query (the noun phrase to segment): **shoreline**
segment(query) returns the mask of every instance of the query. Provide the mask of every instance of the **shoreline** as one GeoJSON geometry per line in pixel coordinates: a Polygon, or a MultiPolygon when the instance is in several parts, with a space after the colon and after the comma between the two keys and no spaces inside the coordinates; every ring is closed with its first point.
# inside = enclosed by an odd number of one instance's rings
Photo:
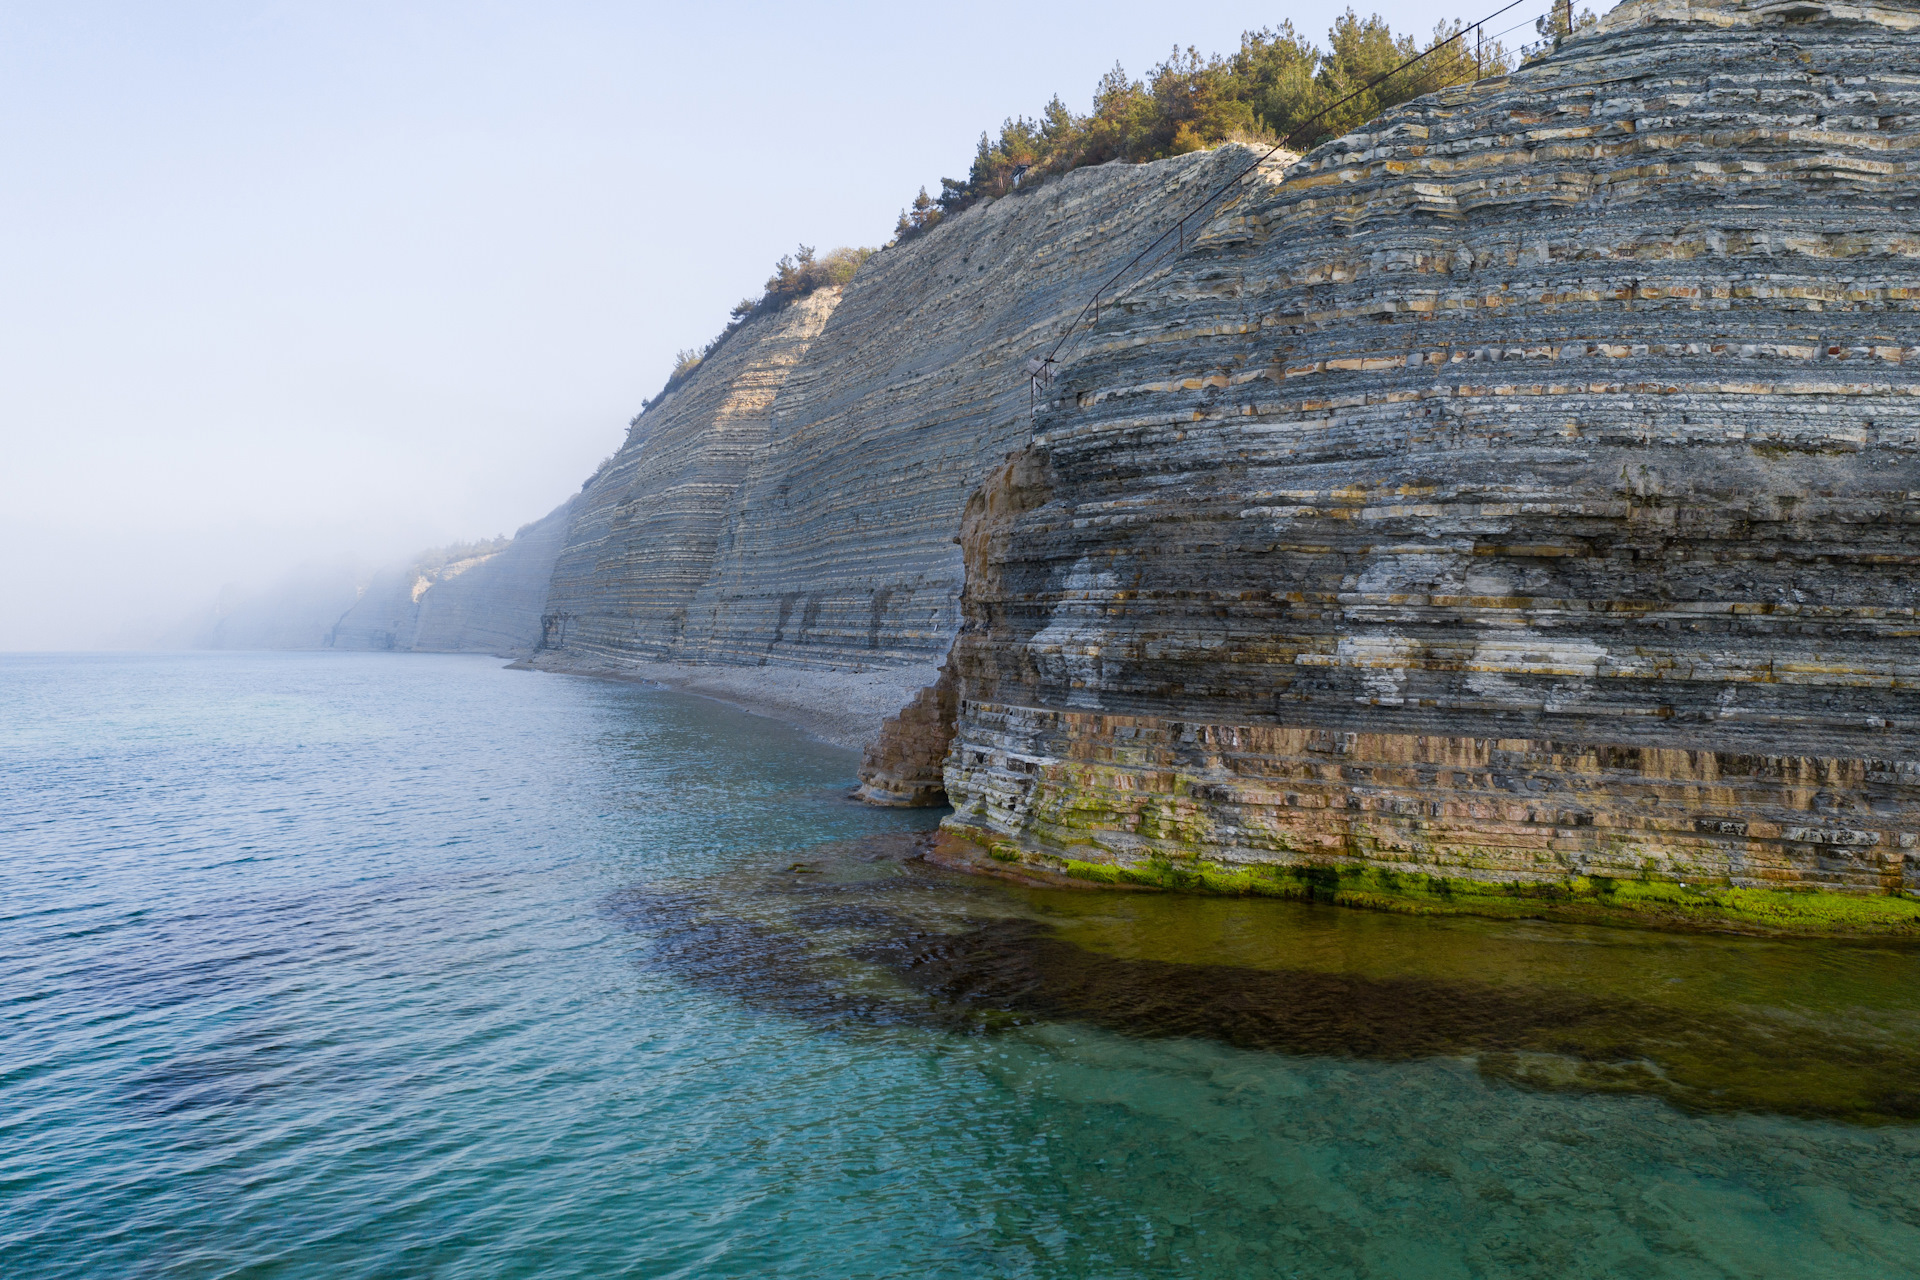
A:
{"type": "Polygon", "coordinates": [[[859,670],[746,667],[638,661],[556,662],[523,657],[507,664],[512,669],[648,684],[717,701],[752,714],[778,720],[827,745],[858,752],[875,740],[883,723],[896,714],[938,676],[937,664],[859,670]]]}

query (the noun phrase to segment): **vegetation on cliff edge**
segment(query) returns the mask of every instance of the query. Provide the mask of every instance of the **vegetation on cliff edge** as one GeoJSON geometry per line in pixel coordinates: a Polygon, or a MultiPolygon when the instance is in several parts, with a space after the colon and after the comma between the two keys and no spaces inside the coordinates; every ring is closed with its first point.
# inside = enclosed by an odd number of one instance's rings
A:
{"type": "MultiPolygon", "coordinates": [[[[774,313],[822,288],[844,285],[875,251],[871,248],[838,247],[820,257],[814,248],[801,243],[794,254],[781,256],[758,298],[745,297],[731,309],[728,326],[702,348],[678,351],[668,380],[656,397],[642,402],[642,412],[689,378],[699,365],[753,318],[774,313]]],[[[629,425],[638,426],[638,414],[629,425]]]]}
{"type": "Polygon", "coordinates": [[[1202,57],[1192,46],[1175,52],[1137,81],[1117,65],[1098,82],[1089,114],[1075,115],[1056,94],[1037,118],[1017,117],[1005,121],[996,140],[983,132],[966,179],[942,178],[937,198],[923,189],[896,224],[896,241],[910,239],[983,198],[1003,196],[1023,181],[1115,160],[1137,163],[1179,155],[1235,139],[1270,144],[1284,140],[1303,149],[1341,134],[1392,107],[1447,86],[1506,72],[1512,59],[1497,38],[1478,49],[1471,35],[1437,49],[1462,29],[1459,21],[1439,24],[1425,45],[1406,35],[1396,36],[1378,14],[1362,19],[1350,8],[1330,29],[1324,51],[1284,22],[1277,28],[1245,32],[1235,53],[1202,57]],[[1318,120],[1314,117],[1426,49],[1436,50],[1417,65],[1389,77],[1318,120]]]}
{"type": "MultiPolygon", "coordinates": [[[[1362,19],[1350,8],[1331,26],[1324,51],[1296,31],[1290,22],[1242,34],[1240,48],[1231,55],[1202,56],[1192,47],[1178,49],[1139,80],[1130,79],[1119,64],[1099,80],[1089,114],[1077,116],[1055,95],[1037,118],[1017,117],[1004,121],[997,140],[983,132],[966,179],[941,178],[939,197],[922,190],[898,219],[893,244],[909,240],[982,199],[1005,195],[1026,180],[1117,160],[1138,163],[1175,156],[1234,140],[1270,145],[1283,140],[1303,148],[1339,135],[1390,108],[1434,90],[1507,71],[1515,59],[1498,38],[1477,42],[1472,35],[1446,43],[1463,29],[1460,21],[1439,23],[1424,45],[1408,35],[1396,36],[1378,14],[1362,19]],[[1432,53],[1412,68],[1396,72],[1398,65],[1429,49],[1432,53]]],[[[839,247],[822,256],[805,244],[779,260],[758,298],[744,298],[732,309],[728,326],[704,347],[681,349],[662,391],[642,403],[641,414],[679,386],[749,320],[777,311],[820,288],[845,284],[875,250],[839,247]]],[[[1539,22],[1540,44],[1521,50],[1523,56],[1552,47],[1564,33],[1556,15],[1539,22]]],[[[1584,11],[1575,24],[1583,30],[1597,21],[1584,11]]]]}

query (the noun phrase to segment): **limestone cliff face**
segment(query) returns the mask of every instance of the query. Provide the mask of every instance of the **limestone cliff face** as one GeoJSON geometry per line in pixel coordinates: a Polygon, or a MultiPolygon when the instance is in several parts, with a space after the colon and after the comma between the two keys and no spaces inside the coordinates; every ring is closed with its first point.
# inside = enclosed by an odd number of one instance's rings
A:
{"type": "Polygon", "coordinates": [[[1079,171],[951,219],[931,234],[873,257],[844,289],[823,291],[736,334],[664,403],[650,408],[610,467],[587,486],[553,580],[542,665],[575,666],[644,661],[841,671],[892,668],[932,671],[953,642],[963,573],[956,538],[963,506],[984,475],[1030,439],[1029,390],[1021,364],[1048,346],[1091,288],[1168,226],[1168,209],[1190,202],[1248,155],[1231,147],[1151,165],[1112,165],[1079,171]]]}
{"type": "MultiPolygon", "coordinates": [[[[623,447],[581,493],[550,583],[544,648],[548,662],[674,658],[686,647],[691,607],[714,570],[715,552],[751,463],[767,443],[773,398],[840,302],[841,289],[829,287],[748,323],[702,363],[687,381],[641,415],[623,447]]],[[[709,619],[702,613],[692,624],[701,635],[709,619]]]]}
{"type": "Polygon", "coordinates": [[[688,641],[687,655],[697,661],[818,667],[939,663],[955,636],[963,571],[955,537],[967,498],[987,473],[1031,439],[1030,398],[1022,364],[1047,348],[1092,288],[1167,227],[1169,213],[1248,158],[1242,149],[1228,148],[1151,165],[1111,165],[1082,170],[954,217],[930,234],[880,254],[865,266],[774,404],[769,441],[729,519],[714,571],[693,607],[703,631],[688,641]]]}
{"type": "Polygon", "coordinates": [[[1182,254],[1107,309],[1044,408],[1025,491],[984,534],[956,655],[961,711],[944,778],[960,826],[1034,856],[1116,863],[1197,856],[1222,864],[1339,863],[1506,881],[1647,874],[1746,885],[1913,888],[1920,813],[1920,545],[1920,5],[1632,3],[1526,70],[1410,103],[1240,194],[1182,254]]]}
{"type": "MultiPolygon", "coordinates": [[[[864,751],[858,797],[876,805],[923,806],[946,802],[944,771],[953,740],[962,666],[950,662],[942,666],[937,679],[883,725],[877,737],[864,751]]],[[[992,472],[966,503],[957,540],[962,550],[966,587],[963,593],[964,632],[971,637],[986,637],[993,632],[999,602],[1007,596],[999,574],[1007,559],[1008,541],[1016,518],[1043,504],[1051,492],[1043,454],[1029,447],[992,472]]],[[[968,643],[961,652],[972,659],[977,684],[980,657],[968,643]]]]}
{"type": "Polygon", "coordinates": [[[355,603],[340,616],[325,638],[325,647],[346,650],[414,650],[428,592],[484,565],[504,549],[504,543],[480,543],[426,551],[404,566],[384,568],[374,573],[362,589],[355,603]]]}

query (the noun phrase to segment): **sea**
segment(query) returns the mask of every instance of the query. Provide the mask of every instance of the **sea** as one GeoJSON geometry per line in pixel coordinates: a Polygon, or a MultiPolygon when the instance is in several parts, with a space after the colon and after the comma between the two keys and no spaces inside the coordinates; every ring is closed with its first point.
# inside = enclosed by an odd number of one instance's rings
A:
{"type": "Polygon", "coordinates": [[[0,1273],[8,1277],[1393,1277],[1920,1277],[1920,950],[1887,943],[1840,944],[1377,913],[1281,901],[1029,888],[940,869],[920,856],[943,811],[878,811],[850,800],[858,757],[731,706],[634,684],[507,670],[495,658],[398,654],[0,655],[0,1273]]]}

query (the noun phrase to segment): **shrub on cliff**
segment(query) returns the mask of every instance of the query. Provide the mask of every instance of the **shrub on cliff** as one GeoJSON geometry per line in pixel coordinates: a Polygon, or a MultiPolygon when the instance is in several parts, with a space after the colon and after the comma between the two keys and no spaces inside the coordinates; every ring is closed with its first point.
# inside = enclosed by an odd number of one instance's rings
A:
{"type": "Polygon", "coordinates": [[[731,312],[735,326],[754,316],[777,310],[821,288],[846,284],[858,269],[876,250],[868,248],[837,248],[818,258],[813,247],[801,244],[794,255],[783,255],[765,284],[763,294],[758,300],[744,299],[731,312]]]}
{"type": "Polygon", "coordinates": [[[1278,28],[1244,32],[1235,54],[1202,56],[1193,48],[1177,49],[1142,80],[1131,80],[1118,64],[1099,80],[1088,115],[1075,115],[1056,95],[1038,117],[1005,120],[996,140],[983,132],[966,179],[942,178],[940,196],[931,199],[924,188],[896,224],[895,243],[911,239],[980,199],[1003,196],[1027,180],[1115,160],[1138,163],[1181,154],[1235,139],[1309,147],[1353,128],[1389,108],[1438,89],[1506,71],[1510,57],[1497,39],[1477,48],[1472,36],[1445,44],[1462,26],[1442,22],[1423,46],[1411,36],[1395,36],[1378,15],[1362,19],[1350,8],[1330,29],[1324,51],[1283,22],[1278,28]],[[1422,62],[1398,74],[1387,74],[1425,49],[1434,50],[1422,62]],[[1330,112],[1329,108],[1381,76],[1388,78],[1330,112]]]}
{"type": "MultiPolygon", "coordinates": [[[[871,248],[838,247],[819,257],[813,247],[800,244],[795,253],[780,257],[759,298],[745,297],[731,309],[728,325],[702,348],[679,350],[668,380],[656,396],[643,401],[641,413],[684,382],[737,331],[755,317],[776,312],[819,289],[847,284],[861,265],[876,251],[871,248]]],[[[640,415],[629,421],[630,428],[638,428],[640,415]]]]}

